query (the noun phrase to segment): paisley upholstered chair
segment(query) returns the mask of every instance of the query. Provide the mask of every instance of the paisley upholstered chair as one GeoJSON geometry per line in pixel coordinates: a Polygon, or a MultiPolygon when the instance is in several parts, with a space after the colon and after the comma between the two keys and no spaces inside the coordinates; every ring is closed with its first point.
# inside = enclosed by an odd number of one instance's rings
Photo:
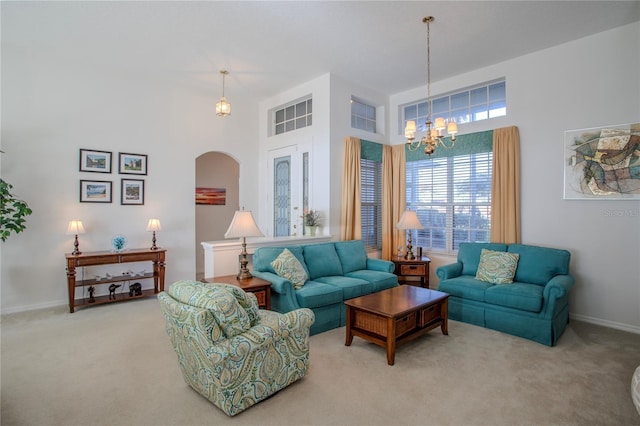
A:
{"type": "Polygon", "coordinates": [[[184,379],[192,388],[209,400],[228,415],[233,416],[268,397],[304,376],[308,369],[309,345],[309,330],[315,319],[313,312],[308,309],[301,309],[283,314],[259,309],[255,296],[229,284],[207,284],[195,281],[180,281],[173,284],[167,292],[161,292],[158,296],[166,321],[166,329],[176,353],[184,379]]]}

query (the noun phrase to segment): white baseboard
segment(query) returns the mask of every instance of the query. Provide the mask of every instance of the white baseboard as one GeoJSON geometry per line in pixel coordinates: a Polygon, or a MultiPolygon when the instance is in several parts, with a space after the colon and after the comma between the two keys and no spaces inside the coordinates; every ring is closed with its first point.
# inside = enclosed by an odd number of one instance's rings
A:
{"type": "Polygon", "coordinates": [[[575,320],[597,325],[629,332],[637,334],[640,334],[640,327],[596,318],[591,317],[578,314],[570,314],[570,319],[575,319],[575,320]]]}

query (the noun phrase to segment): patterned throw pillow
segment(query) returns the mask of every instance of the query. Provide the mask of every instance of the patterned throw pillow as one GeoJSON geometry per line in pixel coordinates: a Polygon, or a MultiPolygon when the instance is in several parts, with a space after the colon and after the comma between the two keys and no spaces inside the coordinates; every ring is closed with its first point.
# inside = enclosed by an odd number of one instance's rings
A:
{"type": "Polygon", "coordinates": [[[514,253],[494,251],[486,249],[482,249],[481,254],[480,261],[475,278],[479,280],[496,284],[508,284],[513,282],[519,258],[519,253],[514,253]]]}
{"type": "Polygon", "coordinates": [[[292,283],[295,289],[298,289],[302,287],[308,278],[308,276],[303,266],[300,262],[286,247],[282,252],[271,264],[277,275],[287,279],[292,283]]]}

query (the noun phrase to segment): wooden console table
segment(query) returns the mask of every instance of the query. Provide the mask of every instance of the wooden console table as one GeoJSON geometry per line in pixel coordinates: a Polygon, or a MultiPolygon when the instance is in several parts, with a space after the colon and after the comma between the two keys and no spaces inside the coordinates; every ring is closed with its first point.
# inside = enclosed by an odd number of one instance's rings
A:
{"type": "Polygon", "coordinates": [[[165,259],[166,249],[131,249],[120,252],[104,251],[86,252],[76,255],[70,253],[66,254],[69,306],[70,313],[74,313],[75,307],[96,305],[153,296],[164,290],[165,268],[165,259]],[[143,290],[138,294],[129,294],[125,297],[111,297],[107,295],[95,297],[92,302],[87,298],[75,299],[75,291],[77,287],[92,286],[129,281],[136,279],[150,279],[154,280],[154,289],[143,290]],[[94,279],[76,280],[76,268],[81,267],[136,262],[144,262],[150,260],[153,264],[153,272],[138,276],[123,275],[98,280],[94,279]]]}

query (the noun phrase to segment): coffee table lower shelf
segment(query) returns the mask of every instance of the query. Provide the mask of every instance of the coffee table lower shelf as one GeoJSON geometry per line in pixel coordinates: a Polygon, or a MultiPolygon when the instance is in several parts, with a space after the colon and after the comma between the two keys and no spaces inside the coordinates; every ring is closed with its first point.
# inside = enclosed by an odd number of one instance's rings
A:
{"type": "Polygon", "coordinates": [[[439,327],[444,335],[448,335],[448,294],[423,288],[408,286],[402,286],[346,301],[346,335],[345,346],[351,346],[354,335],[386,349],[388,365],[394,365],[396,348],[404,343],[419,337],[433,329],[439,327]]]}

